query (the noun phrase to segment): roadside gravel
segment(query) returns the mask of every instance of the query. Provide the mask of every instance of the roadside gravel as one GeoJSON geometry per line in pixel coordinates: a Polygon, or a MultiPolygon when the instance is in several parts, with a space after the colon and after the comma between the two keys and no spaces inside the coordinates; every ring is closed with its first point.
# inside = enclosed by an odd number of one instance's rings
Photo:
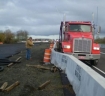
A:
{"type": "Polygon", "coordinates": [[[18,63],[13,65],[9,67],[5,66],[4,71],[0,72],[0,87],[4,82],[8,82],[8,86],[12,84],[17,81],[21,82],[19,83],[21,84],[15,87],[15,88],[8,92],[0,92],[0,96],[64,96],[63,90],[62,87],[61,79],[60,75],[58,71],[54,73],[49,70],[44,70],[32,67],[25,66],[27,65],[25,64],[36,65],[41,65],[51,68],[53,66],[52,64],[48,65],[42,65],[44,64],[43,61],[44,52],[45,48],[49,48],[49,44],[35,44],[33,48],[32,49],[32,59],[30,60],[26,60],[25,56],[26,50],[22,50],[19,54],[14,55],[14,56],[8,59],[12,60],[16,60],[18,57],[22,57],[21,62],[22,63],[18,63]],[[49,80],[51,81],[49,85],[44,88],[46,89],[41,90],[37,90],[38,86],[39,86],[45,82],[47,81],[49,80]]]}

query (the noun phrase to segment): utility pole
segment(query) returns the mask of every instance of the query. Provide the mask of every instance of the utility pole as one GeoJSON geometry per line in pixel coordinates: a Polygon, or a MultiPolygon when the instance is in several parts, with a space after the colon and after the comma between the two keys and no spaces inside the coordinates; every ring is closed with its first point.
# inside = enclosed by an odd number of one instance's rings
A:
{"type": "MultiPolygon", "coordinates": [[[[98,5],[97,7],[97,26],[98,28],[98,5]]],[[[100,38],[99,37],[98,29],[97,28],[97,33],[96,36],[97,34],[96,39],[100,38]]]]}
{"type": "Polygon", "coordinates": [[[95,29],[94,18],[94,13],[92,11],[92,21],[93,33],[93,39],[94,41],[95,29]]]}

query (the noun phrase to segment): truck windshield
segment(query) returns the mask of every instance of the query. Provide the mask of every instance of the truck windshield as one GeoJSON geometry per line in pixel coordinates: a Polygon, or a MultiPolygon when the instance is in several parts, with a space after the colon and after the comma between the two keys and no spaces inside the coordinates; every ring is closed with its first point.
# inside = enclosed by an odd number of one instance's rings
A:
{"type": "Polygon", "coordinates": [[[91,26],[89,25],[85,25],[77,24],[73,24],[69,26],[69,30],[72,31],[87,32],[91,32],[91,26]]]}

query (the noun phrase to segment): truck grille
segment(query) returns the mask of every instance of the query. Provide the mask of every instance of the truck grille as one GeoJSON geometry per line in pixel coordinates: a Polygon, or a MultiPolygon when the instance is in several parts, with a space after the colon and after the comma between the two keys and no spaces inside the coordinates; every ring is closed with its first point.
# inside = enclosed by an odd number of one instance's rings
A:
{"type": "Polygon", "coordinates": [[[73,44],[74,45],[73,52],[80,52],[87,53],[91,53],[92,40],[91,39],[83,38],[75,38],[73,44]]]}

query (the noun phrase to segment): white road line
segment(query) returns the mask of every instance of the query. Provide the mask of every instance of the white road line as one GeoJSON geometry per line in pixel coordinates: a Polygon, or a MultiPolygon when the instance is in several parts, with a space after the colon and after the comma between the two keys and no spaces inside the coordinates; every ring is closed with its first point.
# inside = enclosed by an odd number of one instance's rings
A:
{"type": "Polygon", "coordinates": [[[104,54],[105,54],[105,53],[101,52],[99,53],[104,54]]]}
{"type": "Polygon", "coordinates": [[[104,74],[105,74],[105,72],[94,66],[93,67],[104,74]]]}

